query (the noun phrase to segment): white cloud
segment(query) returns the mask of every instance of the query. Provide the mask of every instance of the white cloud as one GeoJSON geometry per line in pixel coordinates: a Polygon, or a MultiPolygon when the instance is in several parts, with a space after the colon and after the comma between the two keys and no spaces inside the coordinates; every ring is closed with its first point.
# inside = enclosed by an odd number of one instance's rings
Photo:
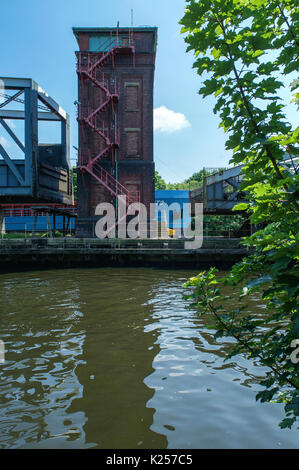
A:
{"type": "Polygon", "coordinates": [[[191,125],[183,113],[175,112],[169,109],[164,106],[160,106],[159,108],[154,109],[154,130],[166,133],[171,133],[179,131],[183,129],[191,126],[191,125]]]}

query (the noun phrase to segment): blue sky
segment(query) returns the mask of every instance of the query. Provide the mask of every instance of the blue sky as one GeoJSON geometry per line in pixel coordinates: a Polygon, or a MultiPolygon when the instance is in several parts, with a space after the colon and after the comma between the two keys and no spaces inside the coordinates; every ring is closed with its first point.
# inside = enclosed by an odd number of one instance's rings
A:
{"type": "MultiPolygon", "coordinates": [[[[197,94],[202,78],[192,69],[193,55],[185,52],[186,46],[180,31],[179,19],[183,16],[185,4],[184,0],[95,0],[14,0],[1,2],[0,57],[0,76],[10,76],[34,78],[71,116],[71,158],[75,164],[76,153],[72,146],[77,146],[77,131],[76,110],[74,102],[77,98],[77,80],[75,54],[77,44],[72,32],[72,27],[115,27],[118,20],[121,26],[128,26],[131,22],[131,8],[134,12],[134,26],[158,26],[158,42],[155,81],[154,100],[156,130],[154,138],[155,157],[156,168],[165,180],[171,182],[182,181],[203,167],[215,167],[227,165],[231,155],[225,150],[225,136],[222,129],[218,129],[219,118],[213,114],[214,98],[209,98],[204,100],[197,94]]],[[[289,108],[289,119],[295,120],[295,106],[289,108]]],[[[45,129],[40,131],[44,141],[50,140],[45,129]]]]}

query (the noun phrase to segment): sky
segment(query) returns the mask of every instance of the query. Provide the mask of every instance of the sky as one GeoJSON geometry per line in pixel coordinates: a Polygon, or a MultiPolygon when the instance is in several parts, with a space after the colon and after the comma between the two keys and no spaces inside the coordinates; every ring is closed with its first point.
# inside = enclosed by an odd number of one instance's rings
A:
{"type": "MultiPolygon", "coordinates": [[[[75,166],[76,152],[78,134],[76,117],[77,81],[75,52],[78,48],[71,27],[115,27],[118,21],[122,28],[131,25],[131,10],[133,9],[133,26],[158,26],[158,38],[154,90],[154,157],[156,169],[167,182],[181,182],[204,167],[222,167],[228,165],[231,155],[225,148],[225,134],[218,127],[220,118],[212,113],[216,101],[211,97],[204,99],[197,94],[203,78],[198,76],[192,66],[194,58],[193,53],[186,53],[186,46],[178,23],[184,14],[185,0],[72,0],[2,0],[0,7],[1,26],[0,33],[0,76],[32,78],[69,113],[71,120],[71,159],[75,166]]],[[[40,129],[41,141],[50,143],[57,130],[43,128],[44,122],[40,129]]],[[[13,147],[0,127],[0,143],[13,147]]],[[[295,114],[295,108],[289,110],[292,118],[295,114]]],[[[10,123],[16,130],[19,124],[10,123]]]]}

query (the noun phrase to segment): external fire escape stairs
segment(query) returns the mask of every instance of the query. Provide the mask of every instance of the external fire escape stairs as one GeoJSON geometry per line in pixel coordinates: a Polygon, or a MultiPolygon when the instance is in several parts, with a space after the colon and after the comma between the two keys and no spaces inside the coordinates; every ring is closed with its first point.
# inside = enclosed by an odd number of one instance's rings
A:
{"type": "MultiPolygon", "coordinates": [[[[115,105],[119,103],[120,91],[115,79],[111,85],[106,80],[103,72],[101,82],[98,78],[100,69],[111,60],[114,68],[114,59],[117,54],[126,53],[132,53],[134,61],[135,48],[132,39],[131,31],[127,40],[125,41],[119,36],[117,30],[116,36],[111,36],[106,42],[101,45],[101,51],[97,51],[101,56],[94,61],[92,59],[93,53],[81,52],[77,52],[77,70],[78,76],[82,83],[89,80],[99,89],[104,93],[99,93],[102,101],[97,108],[92,110],[89,106],[85,107],[82,103],[78,103],[78,122],[83,126],[82,131],[86,125],[94,132],[100,136],[104,143],[104,147],[93,159],[90,152],[83,154],[81,150],[79,151],[78,168],[82,173],[87,172],[100,183],[115,197],[122,196],[126,196],[126,207],[135,202],[140,202],[140,193],[130,191],[100,165],[100,161],[110,153],[112,156],[112,162],[115,166],[115,153],[120,145],[120,138],[119,129],[115,122],[115,105]],[[104,129],[104,120],[102,128],[97,127],[98,118],[100,114],[109,109],[110,105],[112,109],[112,120],[108,129],[104,129]]],[[[124,217],[117,222],[120,223],[124,217]]]]}

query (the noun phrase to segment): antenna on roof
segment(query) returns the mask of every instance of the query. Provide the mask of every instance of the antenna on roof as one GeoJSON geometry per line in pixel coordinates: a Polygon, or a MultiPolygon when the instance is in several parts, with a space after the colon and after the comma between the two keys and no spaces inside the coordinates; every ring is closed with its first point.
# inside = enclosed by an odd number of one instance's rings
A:
{"type": "Polygon", "coordinates": [[[131,9],[131,27],[133,27],[133,9],[131,9]]]}

